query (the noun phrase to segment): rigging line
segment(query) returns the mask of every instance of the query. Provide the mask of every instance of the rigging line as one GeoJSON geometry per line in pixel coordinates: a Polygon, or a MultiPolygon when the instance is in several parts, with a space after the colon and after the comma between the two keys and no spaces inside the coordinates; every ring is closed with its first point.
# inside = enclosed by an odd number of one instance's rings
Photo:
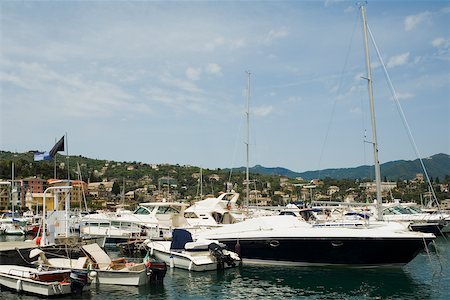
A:
{"type": "Polygon", "coordinates": [[[368,31],[372,42],[376,51],[378,57],[383,68],[384,73],[389,87],[393,98],[395,101],[396,106],[409,137],[410,142],[412,145],[416,155],[418,158],[427,180],[428,185],[433,196],[433,200],[434,200],[437,206],[439,212],[441,213],[441,209],[434,190],[427,171],[416,144],[409,125],[395,90],[389,75],[387,71],[386,67],[371,31],[368,26],[368,31]]]}
{"type": "MultiPolygon", "coordinates": [[[[335,114],[336,106],[338,99],[338,97],[336,97],[333,103],[331,114],[331,116],[328,123],[326,132],[325,136],[320,153],[318,165],[318,168],[319,172],[318,176],[320,179],[321,173],[321,168],[320,168],[322,161],[323,156],[325,147],[327,143],[328,137],[330,133],[331,125],[335,114]]],[[[339,81],[337,93],[336,93],[338,96],[342,88],[342,83],[345,71],[347,68],[349,58],[352,44],[353,38],[355,34],[357,22],[358,18],[357,19],[358,14],[355,14],[355,19],[353,29],[350,40],[349,47],[348,47],[346,56],[343,69],[342,68],[341,75],[339,81]]]]}

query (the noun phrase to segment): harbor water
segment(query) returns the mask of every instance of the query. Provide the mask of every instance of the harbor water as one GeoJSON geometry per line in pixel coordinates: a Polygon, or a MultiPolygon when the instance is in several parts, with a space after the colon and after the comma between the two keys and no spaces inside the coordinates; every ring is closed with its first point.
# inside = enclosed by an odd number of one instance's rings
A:
{"type": "MultiPolygon", "coordinates": [[[[174,299],[275,299],[279,298],[302,299],[450,299],[450,239],[441,237],[431,246],[429,255],[425,252],[421,253],[411,262],[402,268],[360,268],[338,267],[285,267],[244,265],[240,267],[223,271],[215,271],[195,273],[177,269],[169,269],[162,285],[152,285],[139,288],[107,285],[99,286],[92,286],[91,290],[82,295],[81,299],[174,299]]],[[[11,291],[1,290],[1,299],[37,299],[27,295],[19,295],[11,291]]],[[[112,256],[119,256],[118,252],[111,249],[107,252],[112,256]]],[[[20,237],[3,237],[0,240],[11,239],[20,239],[20,237]]],[[[81,297],[68,296],[64,299],[77,299],[81,297]]]]}

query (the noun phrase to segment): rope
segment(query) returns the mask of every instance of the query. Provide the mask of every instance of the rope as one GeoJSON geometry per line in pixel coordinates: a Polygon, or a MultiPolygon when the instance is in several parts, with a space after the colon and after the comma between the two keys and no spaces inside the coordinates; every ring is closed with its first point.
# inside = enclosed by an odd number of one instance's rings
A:
{"type": "Polygon", "coordinates": [[[24,258],[24,257],[18,248],[16,247],[15,249],[19,254],[23,261],[30,265],[33,265],[33,262],[30,262],[24,258]]]}
{"type": "Polygon", "coordinates": [[[408,134],[408,137],[414,149],[415,153],[419,160],[422,168],[426,177],[429,188],[433,196],[433,199],[436,203],[439,212],[442,213],[441,209],[434,190],[427,171],[416,144],[412,134],[410,128],[403,110],[389,75],[386,67],[371,31],[368,26],[368,31],[372,42],[376,51],[378,57],[381,64],[389,87],[393,98],[395,100],[396,106],[401,117],[404,126],[408,134]]]}

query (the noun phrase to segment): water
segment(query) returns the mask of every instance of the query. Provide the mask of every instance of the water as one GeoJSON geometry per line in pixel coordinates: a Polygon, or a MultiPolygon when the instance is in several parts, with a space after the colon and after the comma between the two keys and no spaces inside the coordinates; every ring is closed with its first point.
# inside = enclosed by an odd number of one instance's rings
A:
{"type": "MultiPolygon", "coordinates": [[[[450,299],[450,240],[440,238],[435,241],[437,251],[432,250],[431,257],[424,253],[419,254],[415,259],[403,268],[344,268],[340,267],[328,268],[316,267],[312,268],[296,267],[266,267],[245,265],[239,268],[217,271],[197,273],[176,269],[169,269],[162,285],[158,286],[153,285],[144,287],[101,286],[93,287],[90,291],[82,295],[82,299],[194,299],[275,299],[279,298],[312,299],[450,299]]],[[[35,297],[24,295],[18,295],[12,292],[2,290],[0,299],[35,299],[35,297]]],[[[117,256],[118,252],[108,251],[113,256],[117,256]]],[[[64,299],[76,299],[70,296],[64,299]]]]}

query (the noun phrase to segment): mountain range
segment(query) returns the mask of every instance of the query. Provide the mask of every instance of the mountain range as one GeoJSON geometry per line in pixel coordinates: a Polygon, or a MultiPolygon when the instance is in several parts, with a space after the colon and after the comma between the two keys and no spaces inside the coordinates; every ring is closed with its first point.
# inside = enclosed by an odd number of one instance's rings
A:
{"type": "MultiPolygon", "coordinates": [[[[295,172],[285,168],[277,167],[270,168],[257,165],[250,168],[250,172],[259,174],[284,176],[292,178],[300,177],[306,180],[318,178],[324,178],[328,177],[336,179],[353,179],[374,178],[374,170],[373,166],[365,165],[352,168],[339,168],[302,172],[295,172]]],[[[391,161],[381,164],[381,171],[382,181],[385,177],[390,180],[395,180],[399,179],[404,180],[415,178],[417,173],[424,173],[419,159],[410,161],[404,160],[391,161]]],[[[428,174],[430,177],[442,179],[450,175],[450,155],[441,153],[422,159],[428,174]]],[[[240,167],[238,171],[245,171],[245,167],[240,167]]]]}

